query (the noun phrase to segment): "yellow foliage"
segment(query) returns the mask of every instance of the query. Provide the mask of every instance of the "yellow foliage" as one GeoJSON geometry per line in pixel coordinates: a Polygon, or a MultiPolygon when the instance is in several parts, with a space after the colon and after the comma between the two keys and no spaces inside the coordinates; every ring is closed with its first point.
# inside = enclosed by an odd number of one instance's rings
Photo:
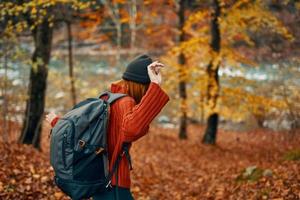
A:
{"type": "Polygon", "coordinates": [[[167,79],[165,85],[170,93],[174,93],[174,97],[179,105],[180,101],[177,90],[179,81],[186,81],[188,98],[187,103],[188,115],[196,116],[200,113],[204,112],[206,116],[213,112],[220,112],[230,119],[232,112],[232,107],[240,107],[234,116],[237,119],[241,119],[241,111],[247,112],[251,111],[258,115],[262,114],[271,108],[283,109],[287,107],[282,100],[274,100],[269,98],[248,93],[240,88],[225,88],[221,90],[220,100],[211,98],[208,102],[206,95],[209,94],[214,97],[218,95],[220,91],[213,77],[209,77],[206,73],[207,66],[212,62],[213,68],[224,65],[241,70],[240,65],[245,64],[249,66],[257,66],[257,63],[248,58],[240,52],[233,48],[233,44],[237,41],[243,41],[251,47],[253,47],[254,43],[249,36],[249,32],[256,32],[267,29],[274,33],[281,35],[291,42],[295,38],[287,29],[272,13],[268,11],[264,4],[265,2],[261,0],[251,1],[253,0],[237,0],[233,5],[227,6],[225,0],[221,1],[221,15],[218,20],[220,26],[221,36],[221,49],[219,53],[214,52],[210,46],[211,38],[210,25],[212,10],[208,9],[203,9],[191,14],[185,23],[183,30],[188,36],[188,40],[184,41],[170,49],[168,53],[161,58],[168,66],[166,69],[167,79]],[[177,58],[180,53],[183,53],[187,59],[185,65],[179,66],[177,58]],[[235,103],[229,108],[223,109],[230,103],[235,103]],[[204,107],[204,101],[207,103],[204,107]],[[206,91],[209,86],[210,90],[206,91]]]}
{"type": "MultiPolygon", "coordinates": [[[[199,11],[191,15],[188,19],[189,20],[186,20],[183,30],[187,32],[191,31],[192,30],[192,26],[196,24],[196,23],[203,22],[205,20],[210,19],[211,12],[208,10],[203,10],[199,11]]],[[[201,33],[203,30],[201,31],[197,31],[201,33]]]]}
{"type": "Polygon", "coordinates": [[[222,110],[227,107],[233,107],[236,109],[231,109],[231,113],[222,112],[222,116],[226,117],[227,118],[231,118],[230,115],[233,114],[236,116],[235,119],[237,119],[242,116],[241,115],[249,113],[251,113],[257,116],[261,115],[263,116],[267,112],[275,108],[279,110],[282,110],[288,108],[283,100],[274,100],[274,99],[263,96],[261,96],[244,91],[242,88],[234,88],[222,87],[220,99],[222,104],[222,110]],[[241,109],[245,111],[245,113],[241,113],[241,109]]]}
{"type": "MultiPolygon", "coordinates": [[[[15,16],[17,17],[23,14],[28,13],[34,24],[29,27],[23,24],[26,22],[24,18],[20,18],[18,22],[14,24],[15,31],[20,32],[24,31],[25,29],[29,28],[32,30],[46,18],[50,22],[50,26],[53,26],[54,13],[49,13],[49,7],[52,7],[58,4],[70,4],[74,10],[80,10],[89,8],[93,3],[92,1],[84,2],[83,2],[79,0],[36,0],[34,1],[27,1],[21,4],[19,4],[11,2],[0,2],[0,20],[4,20],[4,17],[15,16]]],[[[11,29],[11,27],[7,26],[6,29],[11,29]]]]}

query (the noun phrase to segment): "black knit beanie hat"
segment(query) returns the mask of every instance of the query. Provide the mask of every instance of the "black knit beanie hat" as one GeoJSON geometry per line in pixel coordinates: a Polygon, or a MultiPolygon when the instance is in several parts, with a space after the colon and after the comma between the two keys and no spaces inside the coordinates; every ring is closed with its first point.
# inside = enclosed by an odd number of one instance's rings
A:
{"type": "Polygon", "coordinates": [[[140,55],[135,58],[128,64],[126,69],[122,76],[123,79],[132,81],[144,84],[150,83],[150,80],[147,69],[147,66],[152,63],[152,60],[148,55],[144,54],[142,55],[140,55]]]}

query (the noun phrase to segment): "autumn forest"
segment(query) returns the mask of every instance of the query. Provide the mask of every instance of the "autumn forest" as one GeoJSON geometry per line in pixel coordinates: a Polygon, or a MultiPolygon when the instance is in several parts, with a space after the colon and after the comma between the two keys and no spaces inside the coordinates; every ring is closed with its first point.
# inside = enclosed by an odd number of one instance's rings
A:
{"type": "Polygon", "coordinates": [[[20,0],[0,0],[0,166],[0,199],[11,200],[43,199],[56,200],[71,199],[57,185],[54,180],[55,172],[50,161],[50,150],[53,124],[47,122],[46,115],[53,113],[62,116],[87,98],[97,98],[101,92],[109,90],[111,83],[119,80],[130,61],[142,54],[148,54],[153,60],[165,64],[161,71],[162,81],[160,86],[171,99],[151,123],[148,134],[133,142],[130,151],[132,163],[130,192],[136,200],[246,200],[251,199],[300,200],[300,0],[295,0],[20,0]]]}

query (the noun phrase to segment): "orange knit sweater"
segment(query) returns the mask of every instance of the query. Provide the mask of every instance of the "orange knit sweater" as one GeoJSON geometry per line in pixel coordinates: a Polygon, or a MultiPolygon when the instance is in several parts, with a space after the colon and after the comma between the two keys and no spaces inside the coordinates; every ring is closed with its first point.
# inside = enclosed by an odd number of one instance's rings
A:
{"type": "MultiPolygon", "coordinates": [[[[162,89],[157,83],[151,82],[148,89],[146,93],[142,98],[139,104],[136,104],[134,98],[126,96],[118,100],[111,105],[110,110],[110,115],[108,129],[108,151],[110,166],[110,170],[112,170],[112,166],[121,150],[121,146],[123,142],[132,142],[138,139],[143,136],[148,132],[150,124],[155,117],[161,110],[169,100],[169,97],[162,89]]],[[[129,164],[124,155],[120,162],[120,164],[117,172],[118,174],[118,185],[121,187],[130,188],[131,181],[130,180],[130,175],[129,164]]],[[[126,93],[126,88],[118,84],[112,83],[110,91],[114,93],[126,93]]],[[[115,173],[112,178],[112,185],[116,185],[115,173]]],[[[58,119],[57,118],[52,121],[51,125],[54,126],[58,119]]],[[[106,96],[103,98],[106,99],[106,96]]]]}

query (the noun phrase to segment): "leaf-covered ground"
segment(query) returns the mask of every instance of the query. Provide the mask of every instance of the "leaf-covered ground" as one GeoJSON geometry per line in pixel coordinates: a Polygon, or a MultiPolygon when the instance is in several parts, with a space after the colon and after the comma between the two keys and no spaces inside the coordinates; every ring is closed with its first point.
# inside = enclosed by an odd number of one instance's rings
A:
{"type": "MultiPolygon", "coordinates": [[[[202,127],[191,125],[188,130],[189,140],[181,141],[177,139],[176,131],[155,126],[151,126],[149,134],[134,144],[132,150],[133,163],[132,180],[132,191],[136,199],[161,199],[165,200],[188,199],[238,199],[286,199],[295,200],[300,199],[300,136],[297,132],[293,138],[284,133],[276,133],[264,130],[242,133],[219,131],[217,146],[213,147],[201,144],[202,127]]],[[[48,152],[49,144],[46,126],[42,143],[44,151],[40,152],[27,145],[19,145],[14,142],[9,144],[0,143],[0,199],[54,199],[67,199],[53,183],[52,179],[53,173],[49,163],[48,152]]]]}

